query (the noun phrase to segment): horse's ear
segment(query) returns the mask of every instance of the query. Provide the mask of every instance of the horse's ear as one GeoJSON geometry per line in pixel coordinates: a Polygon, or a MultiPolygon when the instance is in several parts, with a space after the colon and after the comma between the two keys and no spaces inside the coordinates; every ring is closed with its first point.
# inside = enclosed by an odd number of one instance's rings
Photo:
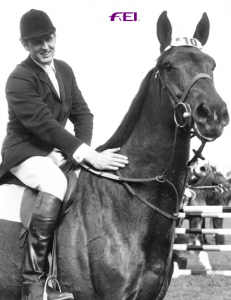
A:
{"type": "Polygon", "coordinates": [[[165,48],[170,45],[171,41],[172,33],[172,27],[170,22],[167,16],[167,11],[163,11],[161,15],[159,17],[157,23],[157,36],[160,43],[160,48],[161,54],[165,48]]]}
{"type": "Polygon", "coordinates": [[[203,13],[203,15],[197,26],[193,37],[201,42],[201,43],[203,47],[206,43],[208,39],[209,34],[210,24],[208,17],[206,13],[203,13]]]}

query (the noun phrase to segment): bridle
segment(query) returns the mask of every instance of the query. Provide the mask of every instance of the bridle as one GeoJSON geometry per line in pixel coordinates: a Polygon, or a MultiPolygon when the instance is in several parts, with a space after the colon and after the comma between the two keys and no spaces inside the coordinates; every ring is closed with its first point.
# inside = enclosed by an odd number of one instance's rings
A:
{"type": "Polygon", "coordinates": [[[163,173],[154,177],[148,178],[131,178],[123,177],[118,170],[116,175],[110,173],[97,171],[93,169],[88,165],[84,163],[81,163],[81,166],[92,173],[101,177],[104,177],[113,180],[119,181],[123,183],[132,195],[136,197],[146,205],[164,216],[174,221],[178,219],[178,213],[180,205],[183,195],[187,180],[190,167],[198,158],[204,159],[201,154],[205,145],[205,141],[202,141],[202,144],[197,151],[193,150],[194,151],[194,155],[192,159],[186,163],[186,167],[187,171],[181,193],[181,197],[179,198],[177,191],[174,185],[168,180],[166,178],[174,157],[178,129],[186,126],[187,122],[188,121],[184,121],[184,123],[179,124],[179,117],[177,117],[177,113],[181,105],[185,110],[182,115],[181,119],[188,119],[191,115],[191,108],[189,104],[184,103],[191,88],[198,80],[203,78],[207,78],[212,81],[211,77],[205,73],[200,73],[194,76],[185,89],[180,99],[176,96],[167,83],[163,75],[160,74],[162,73],[159,69],[157,72],[158,76],[163,88],[167,91],[171,104],[174,110],[175,130],[174,140],[173,144],[173,148],[169,162],[167,167],[163,173]],[[157,181],[161,183],[168,182],[173,188],[175,192],[177,200],[177,207],[176,212],[172,215],[168,214],[167,212],[163,211],[152,204],[134,191],[128,183],[143,182],[150,182],[152,181],[157,181]]]}
{"type": "MultiPolygon", "coordinates": [[[[179,128],[185,128],[188,123],[190,129],[192,124],[191,117],[192,119],[191,112],[191,106],[187,103],[185,103],[188,94],[194,84],[199,80],[205,78],[209,79],[212,83],[211,77],[206,73],[199,73],[194,76],[190,81],[184,90],[181,97],[179,99],[169,86],[166,81],[162,70],[159,68],[156,74],[158,76],[163,88],[167,91],[171,105],[174,111],[175,130],[175,134],[173,152],[174,154],[175,149],[177,134],[179,128]]],[[[202,143],[198,150],[193,150],[194,155],[192,159],[186,163],[186,172],[184,182],[182,189],[179,203],[177,202],[177,213],[178,215],[179,208],[182,201],[183,196],[188,177],[191,165],[196,162],[197,158],[204,160],[204,158],[201,154],[204,148],[206,141],[202,139],[202,143]]],[[[172,154],[172,158],[167,169],[167,171],[169,167],[172,162],[173,156],[172,154]]],[[[192,136],[196,136],[194,132],[192,136]]],[[[164,174],[168,173],[166,170],[164,174]]]]}
{"type": "MultiPolygon", "coordinates": [[[[171,160],[166,170],[170,167],[173,159],[173,155],[175,151],[176,140],[177,136],[178,128],[185,128],[187,123],[189,128],[191,128],[191,120],[192,118],[191,113],[191,109],[190,105],[185,103],[185,101],[189,92],[192,87],[198,80],[203,78],[207,78],[212,81],[211,77],[205,73],[200,73],[194,76],[186,87],[180,99],[176,96],[169,86],[161,73],[161,70],[159,69],[158,75],[163,87],[167,92],[172,106],[174,111],[175,130],[174,145],[171,160]],[[178,115],[182,107],[184,111],[181,115],[178,115]]],[[[194,154],[192,159],[186,163],[186,171],[184,181],[181,192],[180,199],[177,198],[177,202],[175,214],[178,216],[181,203],[183,198],[184,192],[186,186],[190,171],[190,167],[195,163],[198,158],[203,159],[202,152],[204,148],[206,141],[202,139],[202,143],[198,150],[193,150],[194,154]]],[[[166,269],[163,281],[163,284],[161,289],[156,300],[160,300],[165,292],[166,287],[168,283],[168,276],[170,272],[171,265],[172,259],[172,255],[175,237],[176,218],[174,219],[172,225],[170,248],[168,256],[166,262],[166,269]]]]}
{"type": "Polygon", "coordinates": [[[174,157],[175,150],[177,137],[178,129],[186,126],[187,121],[182,124],[179,124],[178,119],[180,119],[176,116],[178,108],[181,106],[186,109],[183,113],[182,118],[188,118],[191,116],[191,109],[189,104],[184,103],[191,88],[198,80],[203,78],[207,78],[212,81],[211,77],[205,73],[201,73],[194,76],[185,89],[180,99],[176,96],[167,83],[159,69],[157,73],[162,84],[162,86],[167,92],[169,96],[170,102],[174,110],[175,130],[173,148],[169,162],[167,167],[164,172],[160,175],[155,176],[150,178],[133,178],[123,177],[118,170],[116,175],[110,173],[97,171],[93,169],[88,165],[81,163],[81,166],[87,170],[101,177],[104,177],[113,180],[119,181],[123,183],[130,193],[141,201],[146,205],[159,213],[164,216],[174,221],[176,221],[178,217],[179,208],[183,196],[184,190],[186,185],[190,167],[198,158],[203,159],[202,152],[206,142],[203,140],[201,145],[197,151],[193,150],[194,154],[192,159],[186,163],[186,167],[187,171],[185,177],[180,197],[179,197],[176,189],[174,185],[168,180],[166,178],[174,157]],[[157,181],[161,183],[167,182],[171,185],[176,195],[177,201],[177,207],[176,212],[172,215],[158,208],[145,199],[140,195],[134,191],[134,189],[127,183],[148,182],[157,181]],[[184,116],[186,112],[186,117],[184,116]]]}
{"type": "Polygon", "coordinates": [[[197,158],[203,159],[202,152],[204,148],[206,141],[202,139],[202,143],[198,150],[193,150],[194,154],[193,158],[186,163],[186,171],[183,185],[181,191],[180,198],[176,188],[166,177],[173,161],[174,156],[175,152],[178,129],[180,128],[184,128],[186,125],[191,123],[191,108],[189,104],[185,103],[188,94],[193,85],[200,79],[206,78],[212,81],[211,77],[205,73],[200,73],[194,76],[185,89],[180,99],[176,96],[167,83],[165,79],[160,70],[157,71],[158,76],[163,88],[167,91],[170,101],[174,111],[175,131],[174,137],[173,148],[169,162],[167,167],[163,173],[154,177],[150,178],[128,178],[121,176],[119,171],[116,172],[117,176],[111,173],[101,172],[94,170],[86,164],[81,164],[84,168],[93,173],[99,176],[105,177],[114,180],[121,181],[130,193],[146,205],[163,216],[173,221],[172,225],[171,234],[170,250],[166,262],[166,269],[165,274],[163,280],[163,284],[158,296],[155,300],[159,300],[164,292],[168,281],[168,276],[171,267],[173,247],[174,241],[176,222],[178,218],[180,206],[183,196],[190,170],[191,165],[196,162],[197,158]],[[128,183],[141,182],[150,182],[153,181],[157,181],[161,183],[167,182],[173,189],[175,193],[177,202],[176,207],[176,211],[172,215],[160,209],[152,204],[137,193],[134,190],[128,183]],[[179,115],[181,111],[183,113],[179,115]]]}
{"type": "Polygon", "coordinates": [[[188,122],[189,125],[191,125],[191,120],[190,122],[188,121],[192,119],[191,118],[191,108],[189,104],[185,103],[185,101],[189,92],[192,87],[198,80],[203,78],[207,78],[211,81],[212,81],[211,77],[207,74],[205,73],[201,73],[197,74],[194,76],[186,87],[181,97],[179,98],[176,96],[167,83],[164,77],[164,76],[163,72],[159,69],[157,72],[159,79],[161,82],[162,86],[167,92],[169,96],[170,102],[174,110],[174,118],[175,122],[179,127],[184,128],[188,122]],[[183,107],[184,111],[181,116],[177,115],[179,114],[183,107]]]}

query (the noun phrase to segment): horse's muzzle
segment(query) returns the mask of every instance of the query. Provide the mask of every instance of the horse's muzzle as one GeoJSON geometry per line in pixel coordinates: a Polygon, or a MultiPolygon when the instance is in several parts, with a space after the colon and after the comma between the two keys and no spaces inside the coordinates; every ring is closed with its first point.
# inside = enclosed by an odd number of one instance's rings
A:
{"type": "Polygon", "coordinates": [[[197,133],[198,138],[208,141],[212,141],[216,139],[221,136],[223,132],[223,128],[228,125],[229,121],[229,116],[227,108],[225,103],[223,101],[216,107],[213,105],[210,106],[204,103],[199,104],[195,109],[194,112],[194,128],[196,135],[197,133]]]}

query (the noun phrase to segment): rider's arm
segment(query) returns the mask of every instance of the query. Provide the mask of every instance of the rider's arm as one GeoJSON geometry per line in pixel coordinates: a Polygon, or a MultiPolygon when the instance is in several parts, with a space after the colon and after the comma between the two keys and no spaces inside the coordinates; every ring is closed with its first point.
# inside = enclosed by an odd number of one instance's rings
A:
{"type": "MultiPolygon", "coordinates": [[[[29,134],[35,138],[52,146],[63,152],[67,157],[71,157],[76,150],[83,142],[83,141],[74,136],[65,129],[53,115],[46,102],[48,95],[41,96],[38,92],[38,86],[41,85],[37,75],[23,67],[17,66],[15,70],[12,73],[7,81],[6,88],[6,95],[9,107],[9,111],[11,130],[16,130],[21,134],[29,134]],[[16,118],[21,122],[18,122],[19,128],[14,128],[16,118]]],[[[58,103],[57,105],[62,105],[58,103]]]]}

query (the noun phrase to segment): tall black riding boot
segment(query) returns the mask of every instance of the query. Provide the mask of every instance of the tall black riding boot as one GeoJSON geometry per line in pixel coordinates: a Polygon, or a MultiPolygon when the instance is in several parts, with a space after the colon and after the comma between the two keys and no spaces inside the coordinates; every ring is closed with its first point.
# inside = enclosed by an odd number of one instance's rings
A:
{"type": "MultiPolygon", "coordinates": [[[[54,233],[62,204],[62,201],[56,197],[44,192],[39,192],[29,225],[28,234],[28,239],[23,270],[23,279],[22,300],[43,300],[43,294],[45,282],[49,269],[48,254],[50,253],[52,246],[54,233]]],[[[65,293],[56,292],[48,294],[48,300],[68,300],[75,299],[71,293],[65,293]]]]}

